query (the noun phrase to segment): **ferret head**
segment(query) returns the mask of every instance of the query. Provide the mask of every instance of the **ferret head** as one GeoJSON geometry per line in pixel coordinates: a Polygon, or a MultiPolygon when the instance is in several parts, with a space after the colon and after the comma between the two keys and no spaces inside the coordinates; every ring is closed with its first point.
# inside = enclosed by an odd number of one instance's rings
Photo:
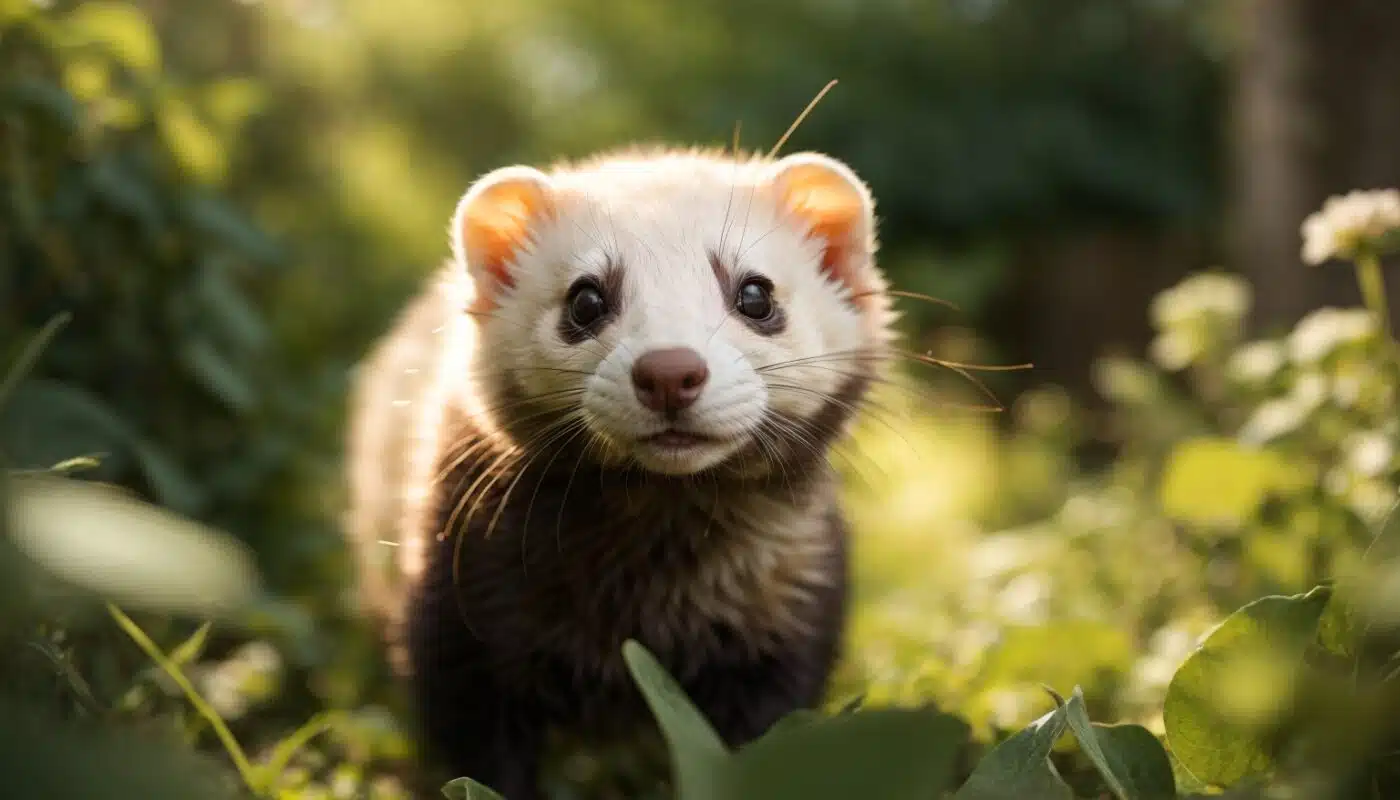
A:
{"type": "Polygon", "coordinates": [[[884,281],[876,266],[874,205],[866,187],[846,165],[822,154],[803,153],[776,160],[667,152],[622,154],[546,172],[522,165],[500,169],[481,177],[460,200],[451,229],[454,254],[474,290],[469,311],[477,326],[476,379],[502,426],[540,448],[583,442],[580,458],[670,475],[689,475],[720,469],[751,475],[771,472],[796,459],[821,457],[862,399],[884,356],[891,319],[884,281]]]}

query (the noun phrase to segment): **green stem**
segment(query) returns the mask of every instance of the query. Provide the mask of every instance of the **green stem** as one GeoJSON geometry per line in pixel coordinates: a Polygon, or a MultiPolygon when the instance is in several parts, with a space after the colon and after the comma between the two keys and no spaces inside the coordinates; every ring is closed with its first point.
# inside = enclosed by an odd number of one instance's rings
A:
{"type": "Polygon", "coordinates": [[[1379,256],[1373,253],[1366,253],[1359,256],[1356,261],[1357,274],[1362,296],[1366,306],[1375,318],[1382,338],[1389,339],[1391,335],[1388,314],[1387,299],[1379,256]]]}
{"type": "Polygon", "coordinates": [[[193,707],[212,727],[232,759],[237,770],[250,790],[261,796],[263,792],[257,775],[239,743],[218,713],[199,693],[177,665],[171,662],[160,649],[139,626],[115,605],[109,602],[107,608],[110,614],[129,636],[182,690],[193,707]]]}

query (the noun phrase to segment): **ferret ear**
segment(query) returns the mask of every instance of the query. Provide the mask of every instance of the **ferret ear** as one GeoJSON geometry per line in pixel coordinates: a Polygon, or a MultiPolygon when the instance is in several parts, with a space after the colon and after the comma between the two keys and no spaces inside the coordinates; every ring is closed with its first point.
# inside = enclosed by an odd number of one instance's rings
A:
{"type": "Polygon", "coordinates": [[[828,156],[811,152],[793,154],[774,162],[770,180],[781,208],[806,224],[809,236],[820,240],[823,248],[821,266],[823,272],[855,291],[868,289],[874,246],[874,204],[869,190],[848,166],[828,156]]]}
{"type": "Polygon", "coordinates": [[[539,223],[554,214],[552,190],[548,177],[538,170],[524,165],[497,169],[478,179],[460,200],[454,213],[451,234],[453,254],[475,280],[477,298],[489,305],[501,289],[515,286],[514,260],[536,231],[539,223]]]}

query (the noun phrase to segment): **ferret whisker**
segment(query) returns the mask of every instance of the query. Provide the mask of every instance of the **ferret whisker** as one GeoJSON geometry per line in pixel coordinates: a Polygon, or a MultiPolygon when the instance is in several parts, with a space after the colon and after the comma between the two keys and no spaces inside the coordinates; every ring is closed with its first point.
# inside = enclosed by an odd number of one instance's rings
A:
{"type": "Polygon", "coordinates": [[[899,430],[882,415],[871,413],[871,409],[886,414],[895,415],[893,411],[874,400],[869,398],[862,401],[864,408],[846,401],[831,393],[794,384],[779,383],[770,381],[767,385],[772,389],[781,389],[800,393],[818,398],[825,402],[831,403],[857,416],[864,413],[871,418],[889,428],[896,436],[903,437],[899,430]]]}
{"type": "MultiPolygon", "coordinates": [[[[531,465],[546,449],[557,443],[558,444],[541,472],[546,472],[561,451],[582,432],[587,429],[585,421],[580,414],[571,419],[572,424],[561,426],[554,436],[539,444],[538,449],[515,471],[515,475],[496,506],[496,510],[489,522],[485,536],[490,538],[507,506],[509,499],[515,488],[528,472],[531,465]]],[[[528,567],[527,548],[530,514],[539,489],[543,482],[542,477],[530,499],[522,526],[521,546],[522,570],[528,567]]]]}
{"type": "Polygon", "coordinates": [[[882,291],[878,290],[863,291],[851,294],[850,299],[863,299],[867,297],[883,294],[888,296],[919,300],[930,304],[942,306],[961,313],[962,309],[956,304],[950,301],[930,295],[910,291],[891,289],[886,289],[882,291]]]}
{"type": "MultiPolygon", "coordinates": [[[[514,443],[499,454],[491,463],[486,466],[465,491],[449,517],[445,527],[447,535],[452,535],[461,529],[456,522],[460,514],[469,505],[474,509],[499,479],[500,475],[496,470],[507,471],[511,459],[517,461],[535,444],[560,426],[569,422],[571,418],[566,415],[560,419],[553,420],[523,442],[514,443]],[[478,495],[477,491],[484,481],[490,481],[478,495]]],[[[473,514],[468,509],[468,515],[460,527],[464,527],[473,514]]]]}
{"type": "Polygon", "coordinates": [[[569,494],[580,467],[584,460],[595,445],[599,445],[602,440],[585,426],[584,430],[588,433],[588,439],[575,462],[561,496],[555,530],[556,538],[556,551],[562,554],[562,531],[564,514],[569,494]]]}
{"type": "Polygon", "coordinates": [[[475,498],[462,522],[462,528],[468,527],[477,510],[490,494],[493,488],[509,474],[516,475],[520,470],[516,468],[524,461],[526,465],[536,456],[536,448],[553,441],[560,431],[568,428],[577,422],[577,418],[573,412],[552,420],[531,434],[524,442],[517,445],[497,459],[498,464],[504,459],[511,459],[497,471],[494,464],[487,471],[495,473],[481,489],[480,494],[475,494],[475,484],[467,490],[467,494],[475,498]]]}
{"type": "MultiPolygon", "coordinates": [[[[907,351],[890,350],[888,356],[856,354],[850,356],[851,360],[891,360],[898,358],[926,365],[939,367],[954,372],[972,384],[977,390],[991,401],[992,405],[976,405],[954,404],[967,410],[999,412],[1004,411],[1004,406],[988,386],[970,373],[974,370],[1001,372],[1022,370],[1032,368],[1031,364],[1003,365],[976,365],[942,359],[907,351]]],[[[761,372],[771,372],[779,369],[800,366],[810,366],[821,360],[842,361],[845,355],[834,353],[766,365],[755,370],[761,372]]]]}
{"type": "Polygon", "coordinates": [[[453,535],[452,577],[454,586],[460,586],[460,572],[461,552],[466,536],[462,534],[480,504],[488,497],[491,490],[511,467],[503,467],[500,472],[495,472],[507,459],[514,458],[512,465],[520,460],[522,452],[528,452],[537,442],[573,421],[572,417],[567,416],[551,423],[524,442],[500,454],[464,492],[451,513],[445,526],[448,535],[453,535]],[[465,507],[467,514],[458,528],[457,519],[465,507]],[[477,487],[489,477],[489,481],[477,495],[477,487]]]}
{"type": "Polygon", "coordinates": [[[796,503],[795,485],[788,471],[786,462],[777,446],[766,436],[762,424],[753,431],[753,439],[768,463],[778,465],[785,486],[792,501],[796,503]]]}
{"type": "Polygon", "coordinates": [[[873,485],[858,464],[846,453],[838,447],[825,448],[817,440],[812,432],[808,430],[809,424],[780,415],[771,415],[768,419],[769,423],[784,430],[794,443],[812,455],[824,459],[831,456],[843,459],[866,485],[873,485]]]}
{"type": "MultiPolygon", "coordinates": [[[[923,400],[922,390],[930,388],[907,381],[902,381],[891,377],[848,370],[844,370],[818,363],[810,363],[795,366],[791,368],[817,369],[851,379],[865,380],[875,385],[886,386],[905,393],[909,397],[914,399],[923,400]]],[[[768,374],[780,372],[780,369],[768,370],[768,374]]]]}
{"type": "MultiPolygon", "coordinates": [[[[494,445],[509,444],[509,436],[502,430],[494,431],[471,443],[465,451],[449,459],[434,479],[434,483],[444,480],[450,473],[462,465],[471,455],[490,448],[494,445]]],[[[561,409],[547,408],[537,410],[533,413],[512,418],[511,422],[519,423],[551,414],[564,413],[561,409]]],[[[537,400],[537,397],[526,400],[503,404],[498,408],[502,410],[517,407],[537,400]]],[[[583,390],[568,390],[560,393],[547,393],[551,395],[581,395],[583,390]]],[[[450,446],[444,456],[451,454],[450,446]]]]}

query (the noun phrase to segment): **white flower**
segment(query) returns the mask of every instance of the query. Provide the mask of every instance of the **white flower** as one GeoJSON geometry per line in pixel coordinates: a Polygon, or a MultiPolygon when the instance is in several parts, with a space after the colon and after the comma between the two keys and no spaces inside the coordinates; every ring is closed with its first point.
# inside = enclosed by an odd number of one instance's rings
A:
{"type": "Polygon", "coordinates": [[[1340,408],[1352,408],[1360,398],[1364,387],[1361,379],[1354,375],[1342,375],[1335,378],[1333,382],[1333,400],[1340,408]]]}
{"type": "Polygon", "coordinates": [[[1178,371],[1188,366],[1200,355],[1202,348],[1198,337],[1189,336],[1178,330],[1171,330],[1154,338],[1149,346],[1149,353],[1152,360],[1167,371],[1178,371]]]}
{"type": "Polygon", "coordinates": [[[1290,393],[1290,400],[1306,413],[1310,413],[1321,407],[1326,401],[1330,393],[1330,381],[1322,375],[1316,374],[1307,374],[1299,377],[1294,384],[1290,393]]]}
{"type": "Polygon", "coordinates": [[[1365,309],[1343,309],[1325,306],[1310,313],[1298,322],[1289,336],[1288,343],[1290,356],[1295,363],[1305,364],[1318,362],[1336,350],[1342,344],[1365,340],[1376,332],[1375,318],[1365,309]]]}
{"type": "Polygon", "coordinates": [[[1002,619],[1013,624],[1022,625],[1032,625],[1042,623],[1045,617],[1050,593],[1050,588],[1045,578],[1035,574],[1028,573],[1017,576],[999,593],[996,600],[998,612],[1002,619]]]}
{"type": "Polygon", "coordinates": [[[1293,398],[1271,400],[1259,406],[1241,428],[1238,434],[1239,440],[1249,445],[1261,445],[1298,429],[1306,419],[1311,410],[1293,398]]]}
{"type": "Polygon", "coordinates": [[[1400,227],[1400,191],[1390,190],[1354,191],[1345,195],[1331,197],[1324,204],[1321,210],[1307,217],[1300,228],[1303,238],[1302,259],[1310,265],[1320,264],[1331,258],[1353,258],[1360,247],[1371,243],[1390,232],[1400,227]]]}
{"type": "Polygon", "coordinates": [[[1369,477],[1377,477],[1389,469],[1394,458],[1396,448],[1388,436],[1374,432],[1355,434],[1348,443],[1348,456],[1351,467],[1360,474],[1369,477]]]}
{"type": "Polygon", "coordinates": [[[1285,355],[1282,344],[1278,342],[1265,340],[1251,343],[1240,347],[1232,356],[1227,366],[1228,373],[1237,381],[1251,384],[1262,383],[1275,375],[1285,362],[1285,355]]]}
{"type": "Polygon", "coordinates": [[[1247,311],[1251,302],[1250,287],[1238,276],[1217,272],[1195,273],[1176,285],[1158,294],[1151,303],[1150,312],[1155,325],[1160,329],[1170,327],[1185,321],[1205,315],[1217,316],[1233,321],[1242,318],[1247,311]]]}
{"type": "Polygon", "coordinates": [[[250,641],[236,651],[232,658],[242,662],[250,669],[261,674],[274,674],[280,671],[283,663],[280,654],[270,643],[263,641],[250,641]]]}

